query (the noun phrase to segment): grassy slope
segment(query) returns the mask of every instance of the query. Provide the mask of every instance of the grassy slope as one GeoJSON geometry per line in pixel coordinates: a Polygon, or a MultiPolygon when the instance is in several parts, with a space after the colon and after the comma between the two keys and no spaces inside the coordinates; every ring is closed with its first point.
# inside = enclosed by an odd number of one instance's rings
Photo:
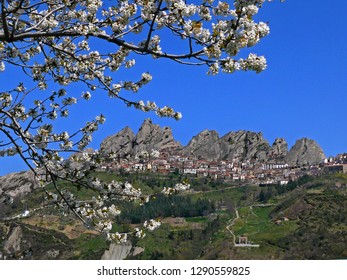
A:
{"type": "MultiPolygon", "coordinates": [[[[238,187],[231,185],[216,184],[208,181],[198,181],[191,183],[198,192],[188,194],[194,202],[200,198],[206,198],[212,201],[217,205],[224,206],[223,210],[217,210],[215,218],[201,217],[186,218],[186,225],[177,227],[173,224],[164,224],[159,230],[147,234],[145,239],[137,241],[135,245],[145,248],[145,252],[133,258],[144,259],[281,259],[324,259],[347,258],[347,219],[346,191],[347,181],[347,175],[328,175],[327,176],[306,180],[292,190],[270,197],[269,202],[274,205],[266,207],[249,207],[258,203],[257,199],[262,188],[256,186],[238,187]],[[235,206],[241,215],[232,228],[236,236],[246,236],[254,243],[259,244],[260,248],[233,248],[233,238],[226,228],[228,221],[235,218],[235,206]],[[290,221],[277,225],[273,222],[284,217],[289,217],[290,221]]],[[[62,218],[54,228],[46,229],[44,225],[24,225],[34,248],[33,258],[40,258],[40,254],[46,250],[50,249],[49,243],[57,247],[60,252],[59,258],[98,259],[107,247],[107,243],[104,239],[88,234],[83,234],[73,240],[69,239],[59,229],[59,223],[65,227],[68,222],[62,218]],[[53,236],[53,240],[65,240],[56,244],[52,241],[48,242],[39,242],[53,236]],[[31,234],[35,230],[36,236],[31,234]]],[[[177,181],[179,177],[163,178],[158,176],[142,175],[130,175],[125,178],[146,192],[157,191],[164,186],[177,181]]],[[[15,207],[4,209],[10,213],[20,213],[25,206],[34,207],[42,202],[42,193],[36,191],[29,197],[17,202],[15,207]]],[[[106,181],[123,179],[117,175],[106,173],[101,173],[97,175],[106,181]]],[[[78,191],[78,195],[83,198],[90,198],[94,193],[87,191],[78,191]]],[[[50,213],[54,214],[55,210],[51,208],[50,213]]],[[[3,245],[0,241],[0,251],[3,245]]],[[[2,224],[2,228],[9,228],[2,224]]],[[[9,234],[4,231],[3,235],[9,234]]]]}
{"type": "MultiPolygon", "coordinates": [[[[220,214],[219,222],[214,224],[213,229],[206,236],[205,240],[200,243],[200,253],[199,258],[206,259],[312,259],[324,259],[347,258],[347,249],[346,194],[347,176],[341,175],[329,175],[317,178],[310,178],[292,190],[271,198],[270,201],[273,205],[266,207],[255,207],[251,210],[250,205],[259,203],[254,200],[254,193],[259,193],[259,187],[235,188],[194,194],[190,195],[195,199],[203,197],[208,198],[216,202],[229,200],[239,209],[240,217],[235,223],[233,230],[236,236],[247,236],[252,243],[259,244],[260,248],[233,248],[233,239],[224,227],[230,219],[235,218],[235,214],[231,211],[216,211],[220,214]],[[290,221],[283,221],[286,216],[290,217],[290,221]],[[275,223],[277,219],[283,220],[280,224],[275,223]]],[[[149,248],[155,248],[157,242],[147,243],[146,238],[140,245],[149,248]]],[[[162,239],[167,239],[167,236],[155,237],[151,239],[158,242],[162,239]]],[[[176,247],[187,246],[182,240],[180,244],[176,239],[176,247]]],[[[160,252],[160,247],[156,247],[158,257],[163,258],[160,252]]],[[[174,245],[165,243],[166,250],[174,245]]],[[[143,255],[142,258],[150,258],[150,256],[143,255]]],[[[189,256],[182,254],[178,258],[189,256]]],[[[199,217],[193,220],[199,221],[199,217]]]]}

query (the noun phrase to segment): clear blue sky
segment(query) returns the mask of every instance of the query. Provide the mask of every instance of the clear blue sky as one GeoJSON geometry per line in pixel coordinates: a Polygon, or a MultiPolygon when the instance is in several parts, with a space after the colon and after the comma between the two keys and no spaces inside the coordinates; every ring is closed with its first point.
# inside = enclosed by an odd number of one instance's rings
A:
{"type": "MultiPolygon", "coordinates": [[[[156,124],[171,126],[175,139],[186,145],[190,138],[205,129],[215,129],[221,136],[230,131],[242,130],[261,131],[270,144],[278,137],[284,137],[291,147],[298,138],[307,137],[315,140],[321,145],[327,156],[347,152],[347,127],[346,123],[347,91],[347,30],[345,20],[347,1],[337,0],[331,3],[321,0],[310,0],[302,1],[288,0],[282,4],[277,1],[267,4],[260,10],[259,19],[270,22],[271,34],[250,51],[261,55],[265,55],[268,61],[268,69],[260,74],[244,72],[228,75],[207,76],[205,67],[191,67],[179,65],[169,61],[139,57],[133,72],[149,71],[153,76],[152,82],[143,88],[136,97],[145,100],[154,100],[160,105],[170,105],[183,114],[183,120],[177,121],[158,117],[151,113],[147,114],[128,108],[116,100],[111,100],[94,93],[94,100],[78,109],[69,121],[69,126],[81,126],[80,117],[90,113],[90,117],[102,113],[106,115],[107,121],[95,135],[93,147],[97,149],[103,138],[117,132],[128,124],[136,133],[144,119],[150,117],[156,124]]],[[[21,170],[24,166],[16,159],[6,160],[0,158],[0,174],[21,170]]],[[[0,85],[4,84],[6,76],[2,75],[0,85]]]]}

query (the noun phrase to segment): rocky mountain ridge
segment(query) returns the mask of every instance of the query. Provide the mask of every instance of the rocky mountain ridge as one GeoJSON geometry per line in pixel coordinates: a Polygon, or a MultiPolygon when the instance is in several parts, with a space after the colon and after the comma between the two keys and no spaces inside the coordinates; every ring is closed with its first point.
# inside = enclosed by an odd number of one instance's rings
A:
{"type": "Polygon", "coordinates": [[[171,128],[167,127],[161,128],[158,124],[153,124],[150,119],[146,119],[141,126],[136,135],[128,126],[114,135],[107,137],[101,144],[101,150],[108,152],[113,152],[120,156],[134,158],[144,151],[151,152],[151,150],[166,151],[185,156],[190,156],[211,161],[230,160],[237,159],[241,161],[272,162],[277,162],[286,163],[291,166],[309,165],[321,163],[326,157],[321,147],[313,140],[307,138],[303,138],[296,141],[295,145],[288,151],[288,144],[284,138],[277,138],[272,145],[264,138],[261,132],[257,133],[255,132],[242,130],[234,132],[232,131],[221,137],[215,130],[205,130],[194,136],[185,147],[174,139],[171,128]]]}
{"type": "Polygon", "coordinates": [[[128,127],[126,127],[117,133],[113,135],[106,138],[101,144],[100,149],[106,152],[111,152],[115,153],[118,157],[135,157],[141,154],[141,152],[155,150],[159,151],[164,150],[178,150],[182,148],[182,146],[179,142],[175,141],[170,127],[165,127],[161,128],[159,125],[153,124],[150,119],[145,119],[139,130],[135,136],[134,132],[128,127]]]}
{"type": "MultiPolygon", "coordinates": [[[[136,134],[128,127],[126,127],[114,135],[105,138],[101,145],[101,150],[108,152],[114,152],[118,157],[123,158],[135,159],[145,151],[150,153],[153,150],[162,151],[166,151],[170,154],[189,156],[210,161],[230,160],[237,159],[242,162],[251,161],[262,163],[286,163],[290,166],[310,165],[320,163],[326,158],[321,147],[313,140],[305,138],[297,140],[294,146],[289,151],[287,141],[282,138],[277,138],[271,146],[261,133],[242,130],[234,132],[230,132],[221,137],[215,130],[205,130],[194,136],[186,146],[182,146],[179,142],[174,139],[171,128],[167,127],[161,128],[158,124],[153,124],[150,119],[146,119],[136,134]]],[[[31,171],[22,172],[9,174],[0,178],[0,204],[17,197],[22,197],[31,192],[37,185],[31,171]]]]}

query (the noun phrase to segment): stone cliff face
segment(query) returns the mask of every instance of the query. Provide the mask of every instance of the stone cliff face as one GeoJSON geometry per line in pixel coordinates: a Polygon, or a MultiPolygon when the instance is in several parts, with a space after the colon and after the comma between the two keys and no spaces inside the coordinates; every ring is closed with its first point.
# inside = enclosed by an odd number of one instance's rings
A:
{"type": "Polygon", "coordinates": [[[25,172],[13,173],[0,177],[0,203],[9,198],[20,197],[22,197],[29,193],[37,186],[32,172],[30,171],[25,172]]]}
{"type": "Polygon", "coordinates": [[[167,127],[162,128],[158,125],[153,124],[150,119],[146,119],[140,128],[134,140],[133,145],[133,155],[139,155],[143,151],[151,152],[152,148],[154,150],[169,150],[176,149],[181,147],[180,143],[176,142],[173,137],[172,133],[171,128],[167,127]]]}
{"type": "Polygon", "coordinates": [[[326,158],[322,149],[314,140],[305,138],[298,140],[288,153],[288,145],[285,139],[281,138],[276,138],[272,146],[269,145],[268,141],[263,138],[262,133],[257,133],[249,131],[245,131],[229,132],[220,139],[217,132],[205,130],[192,138],[192,140],[182,150],[183,155],[192,155],[209,160],[227,160],[238,159],[242,161],[254,160],[258,162],[269,162],[286,163],[292,166],[314,164],[320,163],[326,158]]]}
{"type": "Polygon", "coordinates": [[[287,163],[290,165],[299,165],[320,163],[325,157],[324,153],[318,144],[312,140],[305,138],[298,140],[289,153],[287,141],[282,138],[277,138],[271,146],[261,133],[242,130],[228,133],[222,137],[214,130],[204,130],[192,138],[186,146],[182,147],[180,143],[175,140],[172,134],[171,128],[167,127],[162,128],[158,125],[152,123],[151,119],[146,119],[136,135],[127,127],[118,133],[105,139],[101,145],[101,148],[107,151],[112,151],[121,156],[127,155],[134,157],[144,151],[150,152],[152,149],[160,151],[163,150],[173,150],[177,153],[187,156],[191,156],[212,161],[237,159],[241,161],[247,161],[268,162],[287,163]]]}
{"type": "Polygon", "coordinates": [[[132,130],[128,127],[126,127],[116,134],[108,137],[101,143],[101,149],[106,151],[109,152],[113,152],[121,157],[124,157],[131,154],[133,151],[133,143],[135,139],[135,135],[132,130]]]}
{"type": "Polygon", "coordinates": [[[101,258],[101,260],[123,260],[129,255],[132,248],[132,246],[130,243],[120,244],[111,243],[109,248],[110,249],[105,251],[101,258]]]}
{"type": "Polygon", "coordinates": [[[121,157],[129,156],[134,157],[138,155],[143,151],[151,152],[151,150],[169,150],[181,148],[181,144],[175,141],[173,137],[172,132],[170,127],[166,127],[162,128],[158,125],[152,123],[151,119],[146,119],[143,123],[136,135],[133,132],[128,126],[116,134],[112,136],[106,138],[101,144],[101,149],[107,152],[113,152],[121,157]]]}
{"type": "Polygon", "coordinates": [[[200,133],[191,139],[187,146],[182,149],[182,154],[188,156],[193,156],[204,159],[212,161],[219,160],[222,152],[222,148],[221,143],[219,136],[217,132],[213,130],[205,130],[200,133]]]}
{"type": "Polygon", "coordinates": [[[222,159],[226,159],[231,160],[236,158],[243,161],[252,160],[265,161],[267,153],[269,149],[269,145],[267,141],[263,138],[262,133],[257,133],[249,131],[239,131],[235,132],[230,132],[221,138],[221,140],[223,143],[223,153],[221,156],[222,159]]]}
{"type": "Polygon", "coordinates": [[[17,226],[13,228],[4,244],[3,250],[6,255],[11,255],[15,254],[21,250],[21,242],[23,234],[22,235],[22,230],[20,226],[17,226]]]}
{"type": "Polygon", "coordinates": [[[324,153],[321,147],[313,140],[307,138],[304,138],[297,140],[295,144],[290,150],[286,157],[285,156],[285,161],[290,165],[305,165],[316,164],[321,162],[326,158],[324,153]]]}
{"type": "Polygon", "coordinates": [[[131,243],[128,241],[125,243],[118,244],[112,243],[110,244],[109,249],[105,251],[101,258],[101,260],[123,260],[127,258],[129,256],[135,256],[143,252],[145,248],[139,247],[133,247],[131,243]]]}
{"type": "Polygon", "coordinates": [[[285,161],[285,158],[288,152],[288,145],[285,139],[283,138],[277,138],[269,150],[268,155],[268,159],[273,160],[285,161]]]}
{"type": "Polygon", "coordinates": [[[186,147],[182,149],[183,155],[192,155],[209,160],[230,160],[232,159],[249,160],[253,159],[261,161],[265,161],[269,145],[267,141],[263,139],[262,134],[248,131],[244,131],[230,132],[221,138],[219,136],[217,132],[213,130],[209,131],[204,129],[204,131],[193,137],[186,147]]]}

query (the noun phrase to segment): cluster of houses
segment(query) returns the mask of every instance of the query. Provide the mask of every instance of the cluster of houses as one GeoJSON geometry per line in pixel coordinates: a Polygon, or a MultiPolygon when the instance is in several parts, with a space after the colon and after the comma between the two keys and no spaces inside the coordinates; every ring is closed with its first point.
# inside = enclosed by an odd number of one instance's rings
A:
{"type": "Polygon", "coordinates": [[[347,153],[343,153],[345,154],[340,154],[335,157],[330,157],[325,159],[324,162],[324,172],[327,173],[340,173],[347,174],[347,153]]]}
{"type": "Polygon", "coordinates": [[[316,176],[322,173],[325,168],[339,165],[343,166],[342,172],[347,174],[347,154],[342,155],[342,159],[346,161],[346,164],[342,163],[337,164],[337,158],[331,159],[327,159],[324,163],[302,167],[303,166],[290,166],[286,163],[274,162],[260,163],[256,161],[247,161],[243,162],[237,159],[230,160],[212,161],[165,152],[157,152],[155,157],[147,156],[142,158],[141,156],[131,160],[124,160],[110,163],[104,166],[103,169],[112,170],[122,170],[129,173],[138,172],[154,172],[162,174],[166,174],[173,173],[202,178],[220,179],[226,181],[245,181],[256,184],[280,184],[285,185],[291,180],[295,180],[304,175],[309,175],[316,176]]]}

